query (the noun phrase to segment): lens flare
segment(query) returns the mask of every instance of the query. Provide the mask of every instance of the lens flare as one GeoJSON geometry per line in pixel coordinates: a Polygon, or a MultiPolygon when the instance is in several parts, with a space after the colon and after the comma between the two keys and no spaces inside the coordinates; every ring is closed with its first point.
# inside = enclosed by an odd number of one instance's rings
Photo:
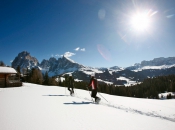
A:
{"type": "Polygon", "coordinates": [[[110,61],[111,61],[111,53],[109,52],[110,51],[106,49],[103,45],[99,44],[97,44],[97,47],[98,51],[105,60],[110,61]]]}

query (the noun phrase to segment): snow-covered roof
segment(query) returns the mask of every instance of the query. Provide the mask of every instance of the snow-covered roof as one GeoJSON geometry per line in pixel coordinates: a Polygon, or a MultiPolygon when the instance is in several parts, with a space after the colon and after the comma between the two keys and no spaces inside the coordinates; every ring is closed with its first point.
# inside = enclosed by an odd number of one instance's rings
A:
{"type": "Polygon", "coordinates": [[[10,67],[2,67],[1,65],[0,69],[0,73],[9,74],[13,74],[17,73],[15,69],[10,67]]]}

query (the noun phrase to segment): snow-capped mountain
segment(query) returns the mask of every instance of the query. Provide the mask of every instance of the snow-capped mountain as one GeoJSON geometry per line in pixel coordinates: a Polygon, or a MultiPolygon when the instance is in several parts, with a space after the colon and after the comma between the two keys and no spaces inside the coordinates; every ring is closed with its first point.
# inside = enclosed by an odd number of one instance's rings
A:
{"type": "Polygon", "coordinates": [[[49,60],[47,60],[43,59],[40,65],[40,67],[46,70],[49,70],[50,64],[49,60]]]}
{"type": "Polygon", "coordinates": [[[153,60],[147,61],[142,61],[141,64],[142,68],[144,66],[156,66],[169,65],[175,64],[175,57],[169,57],[167,58],[162,57],[158,58],[154,58],[153,60]]]}
{"type": "Polygon", "coordinates": [[[125,69],[133,70],[135,71],[139,71],[145,69],[164,69],[173,67],[175,64],[175,57],[169,57],[167,58],[161,57],[159,58],[154,58],[154,59],[149,61],[145,61],[145,60],[140,63],[137,63],[132,66],[126,67],[125,69]]]}
{"type": "Polygon", "coordinates": [[[62,57],[57,60],[56,58],[52,57],[48,60],[43,60],[40,65],[39,65],[42,71],[45,72],[43,71],[48,71],[50,76],[59,75],[67,72],[71,72],[76,71],[82,68],[86,68],[84,66],[77,63],[76,63],[68,58],[63,56],[64,57],[62,57]]]}
{"type": "Polygon", "coordinates": [[[19,65],[22,71],[22,68],[26,68],[30,69],[38,66],[39,64],[38,60],[34,57],[31,56],[30,53],[26,52],[28,51],[24,51],[20,53],[19,52],[18,56],[16,56],[12,63],[12,67],[16,69],[19,65]]]}
{"type": "Polygon", "coordinates": [[[23,68],[27,68],[29,69],[38,67],[44,74],[47,70],[49,74],[51,76],[59,75],[68,72],[72,72],[82,68],[86,68],[84,66],[79,64],[68,58],[63,56],[63,57],[57,59],[53,57],[52,56],[49,60],[43,59],[43,60],[40,65],[38,61],[34,56],[33,58],[29,53],[25,51],[19,53],[17,57],[16,56],[13,62],[12,61],[12,66],[13,68],[17,68],[19,65],[22,71],[23,68]]]}
{"type": "Polygon", "coordinates": [[[44,74],[47,70],[50,77],[51,76],[58,76],[63,75],[68,73],[72,73],[73,77],[76,79],[85,81],[89,82],[90,76],[93,73],[95,73],[95,77],[99,80],[97,81],[108,83],[108,84],[123,85],[127,86],[128,85],[135,84],[142,81],[147,78],[151,78],[153,77],[166,75],[175,74],[175,57],[163,58],[156,58],[152,60],[148,61],[142,61],[141,63],[137,63],[132,66],[131,66],[124,68],[116,66],[115,66],[108,68],[102,67],[96,68],[84,66],[75,62],[68,58],[64,56],[60,58],[56,59],[57,58],[52,57],[48,60],[45,59],[39,64],[38,60],[34,57],[30,56],[29,52],[24,51],[24,52],[19,53],[12,63],[12,65],[15,69],[19,65],[21,69],[25,68],[29,68],[30,69],[34,67],[38,67],[43,73],[44,74]]]}

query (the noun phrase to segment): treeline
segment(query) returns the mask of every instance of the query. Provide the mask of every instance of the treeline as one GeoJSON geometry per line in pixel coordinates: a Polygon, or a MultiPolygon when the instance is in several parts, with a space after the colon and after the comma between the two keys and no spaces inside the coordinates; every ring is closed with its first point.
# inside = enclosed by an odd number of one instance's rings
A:
{"type": "MultiPolygon", "coordinates": [[[[27,69],[23,69],[21,73],[20,69],[21,70],[19,66],[16,69],[19,75],[20,73],[21,77],[21,81],[23,82],[27,82],[37,84],[44,85],[53,86],[57,86],[68,87],[68,80],[69,76],[67,75],[63,76],[65,77],[60,76],[54,77],[49,77],[48,73],[46,70],[45,74],[41,74],[43,73],[37,68],[32,68],[32,70],[27,69]],[[64,78],[64,80],[62,79],[60,78],[64,78]]],[[[74,85],[74,87],[78,89],[82,89],[86,90],[86,86],[89,84],[86,82],[76,82],[75,80],[74,85]]]]}
{"type": "MultiPolygon", "coordinates": [[[[127,86],[120,86],[110,85],[103,83],[99,83],[98,86],[98,92],[106,93],[108,94],[122,96],[133,97],[142,98],[146,98],[157,99],[161,97],[158,97],[158,94],[163,93],[166,91],[169,92],[175,92],[175,75],[170,75],[168,76],[157,76],[159,77],[145,79],[142,83],[126,87],[127,86]]],[[[88,85],[88,82],[75,82],[75,88],[87,90],[86,86],[88,85]]],[[[168,99],[172,98],[175,98],[175,97],[170,94],[169,93],[167,97],[168,99]]]]}
{"type": "Polygon", "coordinates": [[[57,82],[55,78],[56,77],[50,77],[49,78],[48,73],[46,70],[45,74],[41,74],[43,73],[37,68],[32,68],[32,70],[30,70],[26,69],[25,71],[23,70],[24,71],[22,75],[20,71],[20,68],[17,67],[17,70],[21,76],[21,81],[24,82],[34,83],[35,84],[47,85],[51,86],[50,85],[58,86],[60,82],[57,82]]]}
{"type": "MultiPolygon", "coordinates": [[[[145,79],[142,83],[127,87],[123,86],[105,85],[99,85],[99,91],[113,95],[125,96],[129,97],[146,98],[158,99],[159,98],[158,95],[160,93],[164,93],[165,91],[170,92],[175,92],[175,75],[170,75],[168,76],[157,76],[159,77],[145,79]]],[[[175,98],[169,94],[167,98],[175,98]]]]}
{"type": "Polygon", "coordinates": [[[65,80],[61,80],[61,75],[60,77],[58,76],[56,77],[52,76],[54,77],[49,77],[48,73],[46,70],[45,74],[41,74],[43,73],[37,68],[32,68],[31,70],[27,69],[23,69],[21,73],[20,69],[21,70],[19,66],[16,69],[19,75],[21,75],[21,81],[23,82],[27,82],[37,84],[43,85],[54,86],[58,86],[67,87],[68,85],[68,75],[66,75],[64,76],[65,80]]]}
{"type": "MultiPolygon", "coordinates": [[[[106,93],[109,94],[114,95],[131,97],[144,98],[149,98],[156,99],[160,98],[158,96],[159,93],[164,93],[165,91],[170,92],[175,92],[175,75],[171,75],[167,76],[160,76],[152,78],[145,79],[142,83],[126,87],[124,86],[120,86],[110,85],[103,83],[99,82],[98,87],[98,92],[106,93]]],[[[66,75],[64,76],[65,80],[61,80],[61,77],[49,77],[47,72],[43,75],[39,69],[35,68],[31,69],[33,70],[25,70],[25,76],[24,76],[21,78],[23,82],[28,82],[38,84],[46,85],[50,85],[66,87],[68,86],[68,77],[70,76],[66,75]]],[[[75,82],[74,84],[74,88],[80,89],[87,90],[88,82],[75,82]]],[[[175,98],[171,95],[168,95],[167,99],[168,98],[175,98]]],[[[17,68],[17,71],[20,72],[20,68],[17,68]]]]}
{"type": "MultiPolygon", "coordinates": [[[[98,91],[100,92],[109,94],[114,95],[122,96],[133,97],[142,98],[146,98],[157,99],[162,97],[158,97],[158,94],[163,93],[166,91],[169,92],[175,92],[175,75],[170,75],[168,76],[157,76],[159,77],[145,79],[142,83],[126,87],[127,86],[122,86],[108,85],[104,83],[99,83],[98,87],[98,91]]],[[[89,84],[86,82],[80,82],[76,83],[75,87],[79,89],[86,89],[86,86],[89,84]]],[[[175,97],[170,94],[169,93],[167,97],[168,99],[172,98],[175,98],[175,97]]]]}

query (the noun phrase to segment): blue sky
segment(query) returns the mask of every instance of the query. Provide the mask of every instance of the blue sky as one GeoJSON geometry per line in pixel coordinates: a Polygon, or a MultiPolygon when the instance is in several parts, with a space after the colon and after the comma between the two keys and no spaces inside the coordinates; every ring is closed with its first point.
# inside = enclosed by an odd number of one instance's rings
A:
{"type": "Polygon", "coordinates": [[[5,64],[10,65],[12,60],[22,51],[28,51],[33,56],[37,58],[40,62],[44,59],[48,59],[51,57],[59,58],[60,56],[65,55],[76,62],[77,62],[86,66],[99,67],[110,67],[115,66],[126,67],[134,64],[135,63],[139,63],[143,60],[152,60],[153,58],[164,57],[175,57],[175,1],[173,0],[87,0],[29,0],[6,0],[4,1],[0,0],[0,60],[4,61],[5,64]],[[138,18],[135,23],[131,22],[135,14],[140,14],[141,18],[144,13],[148,16],[139,26],[138,18]],[[143,29],[144,22],[148,20],[149,21],[143,29]]]}

